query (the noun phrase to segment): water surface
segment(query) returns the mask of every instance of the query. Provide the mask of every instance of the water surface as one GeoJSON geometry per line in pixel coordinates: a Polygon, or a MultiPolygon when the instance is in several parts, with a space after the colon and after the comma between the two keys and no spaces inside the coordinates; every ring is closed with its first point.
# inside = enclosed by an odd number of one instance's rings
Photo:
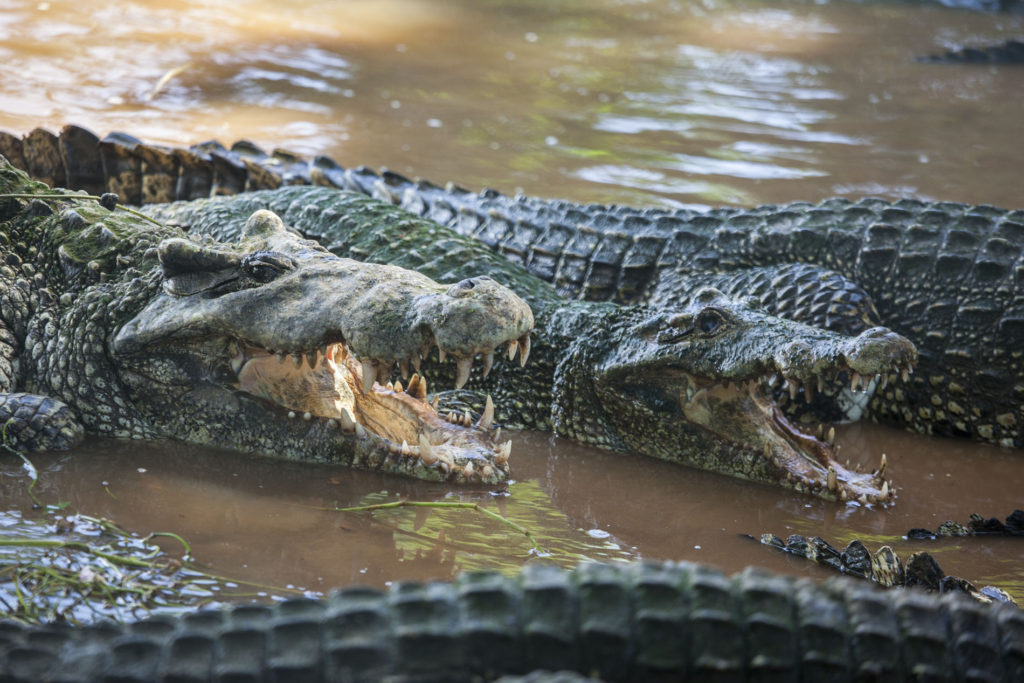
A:
{"type": "MultiPolygon", "coordinates": [[[[702,2],[575,0],[560,3],[409,0],[218,3],[208,0],[84,3],[0,1],[0,129],[21,133],[76,122],[101,133],[122,129],[150,141],[181,145],[218,137],[331,155],[346,165],[386,166],[411,175],[542,196],[646,205],[749,205],[839,195],[931,198],[1021,207],[1020,157],[1024,149],[1024,69],[919,64],[914,56],[1024,35],[1024,18],[902,3],[702,2]]],[[[839,545],[858,535],[872,547],[896,539],[901,554],[927,547],[949,573],[1002,586],[1024,600],[1024,544],[1009,538],[900,543],[904,531],[970,515],[1003,516],[1024,503],[1024,456],[968,443],[935,440],[865,425],[841,429],[842,454],[872,467],[884,451],[900,494],[889,509],[834,504],[638,457],[601,452],[533,433],[516,436],[513,459],[516,481],[504,492],[460,489],[164,443],[145,444],[95,440],[69,454],[37,454],[40,497],[139,531],[172,530],[190,539],[200,565],[237,578],[316,590],[357,581],[377,585],[404,578],[448,577],[464,567],[517,567],[539,555],[521,535],[470,510],[339,513],[322,508],[409,499],[479,502],[535,532],[547,561],[570,565],[582,557],[694,559],[735,570],[752,563],[787,572],[823,576],[825,571],[759,547],[741,534],[818,534],[839,545]]],[[[0,455],[1,507],[32,514],[19,461],[0,455]]]]}

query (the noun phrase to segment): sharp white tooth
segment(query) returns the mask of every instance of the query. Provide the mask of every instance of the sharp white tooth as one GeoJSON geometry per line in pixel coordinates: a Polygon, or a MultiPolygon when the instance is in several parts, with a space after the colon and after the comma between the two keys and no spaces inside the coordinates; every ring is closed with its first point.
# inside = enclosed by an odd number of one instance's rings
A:
{"type": "Polygon", "coordinates": [[[824,389],[824,380],[822,376],[818,375],[816,379],[817,379],[816,383],[818,392],[822,392],[824,389]]]}
{"type": "Polygon", "coordinates": [[[493,422],[494,416],[494,405],[489,393],[486,397],[484,410],[479,422],[478,426],[483,429],[489,428],[493,422]]]}
{"type": "Polygon", "coordinates": [[[463,474],[467,479],[471,478],[474,474],[474,468],[472,462],[468,462],[465,466],[463,470],[463,474]]]}
{"type": "Polygon", "coordinates": [[[340,416],[342,429],[347,432],[355,431],[357,424],[353,415],[348,407],[342,407],[340,416]]]}
{"type": "Polygon", "coordinates": [[[531,348],[531,342],[530,333],[526,333],[519,340],[519,345],[521,350],[520,355],[520,365],[522,368],[526,364],[531,348]]]}
{"type": "Polygon", "coordinates": [[[494,355],[493,350],[492,352],[488,352],[483,355],[483,368],[482,375],[485,379],[491,370],[493,363],[494,359],[494,355]]]}
{"type": "Polygon", "coordinates": [[[409,362],[406,360],[400,360],[398,361],[400,376],[403,379],[408,379],[409,375],[409,362]]]}
{"type": "Polygon", "coordinates": [[[779,381],[779,377],[778,373],[774,373],[768,378],[769,388],[773,388],[777,385],[779,381]]]}
{"type": "Polygon", "coordinates": [[[907,368],[903,368],[900,372],[901,378],[904,383],[907,383],[909,378],[909,374],[910,374],[907,368]]]}
{"type": "Polygon", "coordinates": [[[858,500],[862,505],[866,505],[868,501],[867,500],[866,494],[861,494],[861,495],[858,499],[858,500]]]}
{"type": "Polygon", "coordinates": [[[860,390],[861,381],[861,377],[859,373],[853,372],[851,379],[851,391],[856,392],[860,390]]]}
{"type": "Polygon", "coordinates": [[[369,394],[372,390],[376,377],[376,368],[372,360],[364,360],[361,362],[362,370],[362,380],[363,394],[369,394]]]}
{"type": "Polygon", "coordinates": [[[824,426],[823,424],[819,424],[816,431],[816,435],[819,440],[823,438],[824,432],[824,426]]]}
{"type": "Polygon", "coordinates": [[[515,360],[516,353],[518,349],[518,342],[515,340],[508,342],[507,353],[509,361],[515,360]]]}
{"type": "Polygon", "coordinates": [[[318,351],[315,350],[311,352],[306,354],[306,361],[310,369],[315,369],[319,361],[318,351]]]}
{"type": "Polygon", "coordinates": [[[425,465],[433,465],[438,459],[433,450],[433,448],[426,436],[422,432],[419,436],[420,456],[425,465]]]}
{"type": "Polygon", "coordinates": [[[461,420],[461,424],[466,427],[470,427],[472,424],[472,419],[470,411],[467,409],[464,413],[461,420]]]}
{"type": "Polygon", "coordinates": [[[284,363],[287,355],[281,352],[277,352],[275,355],[279,364],[283,364],[284,363]]]}
{"type": "Polygon", "coordinates": [[[400,451],[403,456],[408,457],[411,453],[410,447],[405,439],[403,439],[400,451]]]}
{"type": "Polygon", "coordinates": [[[813,399],[814,395],[814,386],[808,381],[804,387],[804,393],[806,403],[811,403],[813,399]]]}
{"type": "Polygon", "coordinates": [[[312,419],[312,415],[309,411],[305,411],[303,415],[303,420],[308,421],[312,419]]]}
{"type": "Polygon", "coordinates": [[[395,387],[391,381],[388,381],[385,386],[389,390],[393,392],[395,391],[395,387]]]}
{"type": "Polygon", "coordinates": [[[881,376],[881,382],[879,386],[883,391],[887,387],[889,380],[889,374],[884,372],[881,376]]]}
{"type": "Polygon", "coordinates": [[[439,404],[439,394],[435,394],[435,398],[431,401],[431,405],[435,412],[438,410],[439,404]]]}
{"type": "Polygon", "coordinates": [[[506,463],[510,457],[512,441],[508,440],[500,447],[496,456],[495,457],[495,461],[498,465],[502,465],[506,463]]]}
{"type": "Polygon", "coordinates": [[[455,423],[458,421],[458,417],[454,411],[450,411],[447,416],[446,420],[450,423],[455,423]]]}
{"type": "Polygon", "coordinates": [[[244,363],[244,356],[238,354],[233,357],[230,362],[233,372],[237,375],[240,371],[244,363]]]}
{"type": "Polygon", "coordinates": [[[830,426],[827,437],[827,441],[830,446],[835,446],[835,426],[830,426]]]}
{"type": "Polygon", "coordinates": [[[848,497],[847,493],[845,489],[842,489],[839,494],[840,501],[845,502],[847,501],[848,497]]]}
{"type": "Polygon", "coordinates": [[[882,453],[880,461],[880,466],[878,472],[880,477],[884,477],[887,467],[887,459],[886,454],[882,453]]]}
{"type": "Polygon", "coordinates": [[[884,500],[888,499],[889,495],[889,489],[888,482],[884,482],[881,491],[880,499],[884,500]]]}
{"type": "Polygon", "coordinates": [[[470,357],[462,358],[457,361],[457,376],[455,384],[455,389],[460,389],[465,385],[469,378],[473,360],[471,356],[470,357]]]}
{"type": "Polygon", "coordinates": [[[439,348],[439,361],[443,363],[445,361],[446,357],[446,353],[441,347],[437,347],[439,348]]]}
{"type": "Polygon", "coordinates": [[[829,491],[834,491],[838,488],[837,473],[833,466],[829,466],[827,476],[827,487],[829,491]]]}
{"type": "Polygon", "coordinates": [[[403,386],[400,380],[394,383],[393,390],[397,393],[402,393],[403,391],[403,386]]]}
{"type": "MultiPolygon", "coordinates": [[[[427,396],[427,380],[421,376],[417,393],[417,397],[425,401],[427,396]]],[[[435,395],[435,402],[437,398],[435,395]]]]}
{"type": "Polygon", "coordinates": [[[492,443],[496,443],[500,442],[501,430],[500,426],[496,428],[494,433],[492,436],[492,443]]]}
{"type": "Polygon", "coordinates": [[[789,394],[791,400],[795,400],[797,394],[799,389],[799,384],[797,381],[787,377],[786,382],[789,394]]]}

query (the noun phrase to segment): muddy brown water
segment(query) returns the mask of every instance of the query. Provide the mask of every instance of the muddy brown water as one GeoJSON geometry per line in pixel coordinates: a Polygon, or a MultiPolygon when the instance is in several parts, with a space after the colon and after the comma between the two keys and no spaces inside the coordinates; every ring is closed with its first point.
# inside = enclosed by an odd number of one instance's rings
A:
{"type": "MultiPolygon", "coordinates": [[[[82,3],[0,0],[0,130],[19,132],[76,122],[97,131],[124,130],[150,141],[184,145],[213,137],[330,155],[346,165],[386,166],[411,175],[552,197],[649,205],[749,205],[838,195],[932,198],[1018,207],[1024,205],[1019,160],[1024,149],[1024,68],[924,65],[914,56],[1024,35],[1024,18],[905,3],[629,2],[578,0],[561,3],[403,0],[216,3],[211,0],[82,3]]],[[[173,531],[190,539],[200,565],[235,578],[318,591],[355,581],[377,585],[405,578],[448,577],[461,568],[519,566],[537,555],[520,535],[471,511],[404,510],[354,514],[318,509],[397,499],[476,501],[534,531],[548,561],[569,565],[583,557],[693,559],[735,570],[752,563],[796,574],[824,576],[826,571],[762,548],[741,534],[818,534],[839,545],[858,535],[873,547],[893,541],[902,554],[929,548],[947,572],[1001,586],[1024,600],[1024,540],[978,539],[911,543],[899,539],[906,530],[970,515],[1001,516],[1024,504],[1024,454],[860,424],[840,429],[841,455],[871,466],[885,453],[900,496],[888,509],[833,504],[634,456],[602,452],[534,433],[514,437],[514,484],[502,495],[164,443],[128,443],[96,439],[70,454],[37,454],[40,497],[87,514],[106,516],[137,532],[173,531]]],[[[20,462],[0,455],[0,507],[31,513],[20,462]]]]}

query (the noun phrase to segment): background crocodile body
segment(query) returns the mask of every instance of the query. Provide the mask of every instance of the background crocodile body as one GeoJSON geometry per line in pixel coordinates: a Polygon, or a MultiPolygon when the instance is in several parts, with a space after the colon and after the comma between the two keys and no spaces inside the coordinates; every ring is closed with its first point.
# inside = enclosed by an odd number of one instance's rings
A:
{"type": "MultiPolygon", "coordinates": [[[[102,140],[79,127],[67,126],[59,137],[38,128],[23,139],[0,134],[0,150],[38,177],[96,191],[110,188],[130,202],[166,201],[300,184],[330,185],[382,198],[471,236],[553,284],[560,294],[586,299],[661,305],[681,300],[698,283],[718,288],[730,296],[755,296],[770,313],[853,335],[880,323],[908,337],[921,353],[917,374],[902,383],[894,372],[883,378],[885,389],[871,383],[871,411],[876,418],[929,434],[963,436],[1011,447],[1021,447],[1024,422],[1024,211],[943,202],[827,199],[816,204],[803,202],[746,209],[640,209],[506,196],[492,190],[472,192],[363,168],[346,169],[324,156],[310,161],[280,150],[270,156],[250,143],[238,142],[230,150],[212,142],[183,151],[151,147],[121,133],[102,140]]],[[[858,417],[860,404],[846,407],[847,417],[858,417]]]]}
{"type": "Polygon", "coordinates": [[[939,596],[911,590],[894,595],[846,580],[818,584],[752,569],[730,576],[702,565],[638,563],[623,565],[584,564],[572,571],[531,565],[512,578],[495,573],[467,573],[452,583],[398,583],[387,593],[361,588],[342,589],[325,600],[293,599],[270,606],[253,605],[192,613],[179,618],[158,617],[128,625],[31,628],[0,622],[0,677],[5,681],[136,681],[291,680],[316,681],[473,681],[542,670],[579,672],[608,680],[850,681],[879,680],[1020,681],[1024,675],[1024,613],[1007,605],[984,606],[956,593],[939,596]]]}
{"type": "Polygon", "coordinates": [[[1009,39],[1001,43],[976,47],[968,46],[953,50],[948,50],[940,54],[933,54],[918,58],[918,62],[941,64],[982,64],[1005,65],[1024,65],[1024,41],[1017,39],[1009,39]]]}

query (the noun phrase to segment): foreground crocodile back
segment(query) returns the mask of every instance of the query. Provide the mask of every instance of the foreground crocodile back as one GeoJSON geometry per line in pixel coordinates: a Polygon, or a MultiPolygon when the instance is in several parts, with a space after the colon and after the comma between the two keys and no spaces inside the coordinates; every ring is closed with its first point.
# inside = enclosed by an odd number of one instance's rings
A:
{"type": "Polygon", "coordinates": [[[305,681],[469,681],[546,669],[577,671],[609,680],[835,681],[878,680],[1020,681],[1024,676],[1024,614],[1011,606],[984,606],[960,595],[937,596],[911,590],[895,596],[844,580],[821,585],[752,569],[730,576],[702,565],[637,563],[626,565],[585,564],[572,571],[533,565],[511,578],[495,573],[466,573],[453,582],[398,583],[387,594],[364,588],[342,589],[325,600],[291,599],[272,606],[249,605],[176,617],[155,617],[135,624],[31,628],[0,622],[0,681],[300,680],[305,681]]]}

